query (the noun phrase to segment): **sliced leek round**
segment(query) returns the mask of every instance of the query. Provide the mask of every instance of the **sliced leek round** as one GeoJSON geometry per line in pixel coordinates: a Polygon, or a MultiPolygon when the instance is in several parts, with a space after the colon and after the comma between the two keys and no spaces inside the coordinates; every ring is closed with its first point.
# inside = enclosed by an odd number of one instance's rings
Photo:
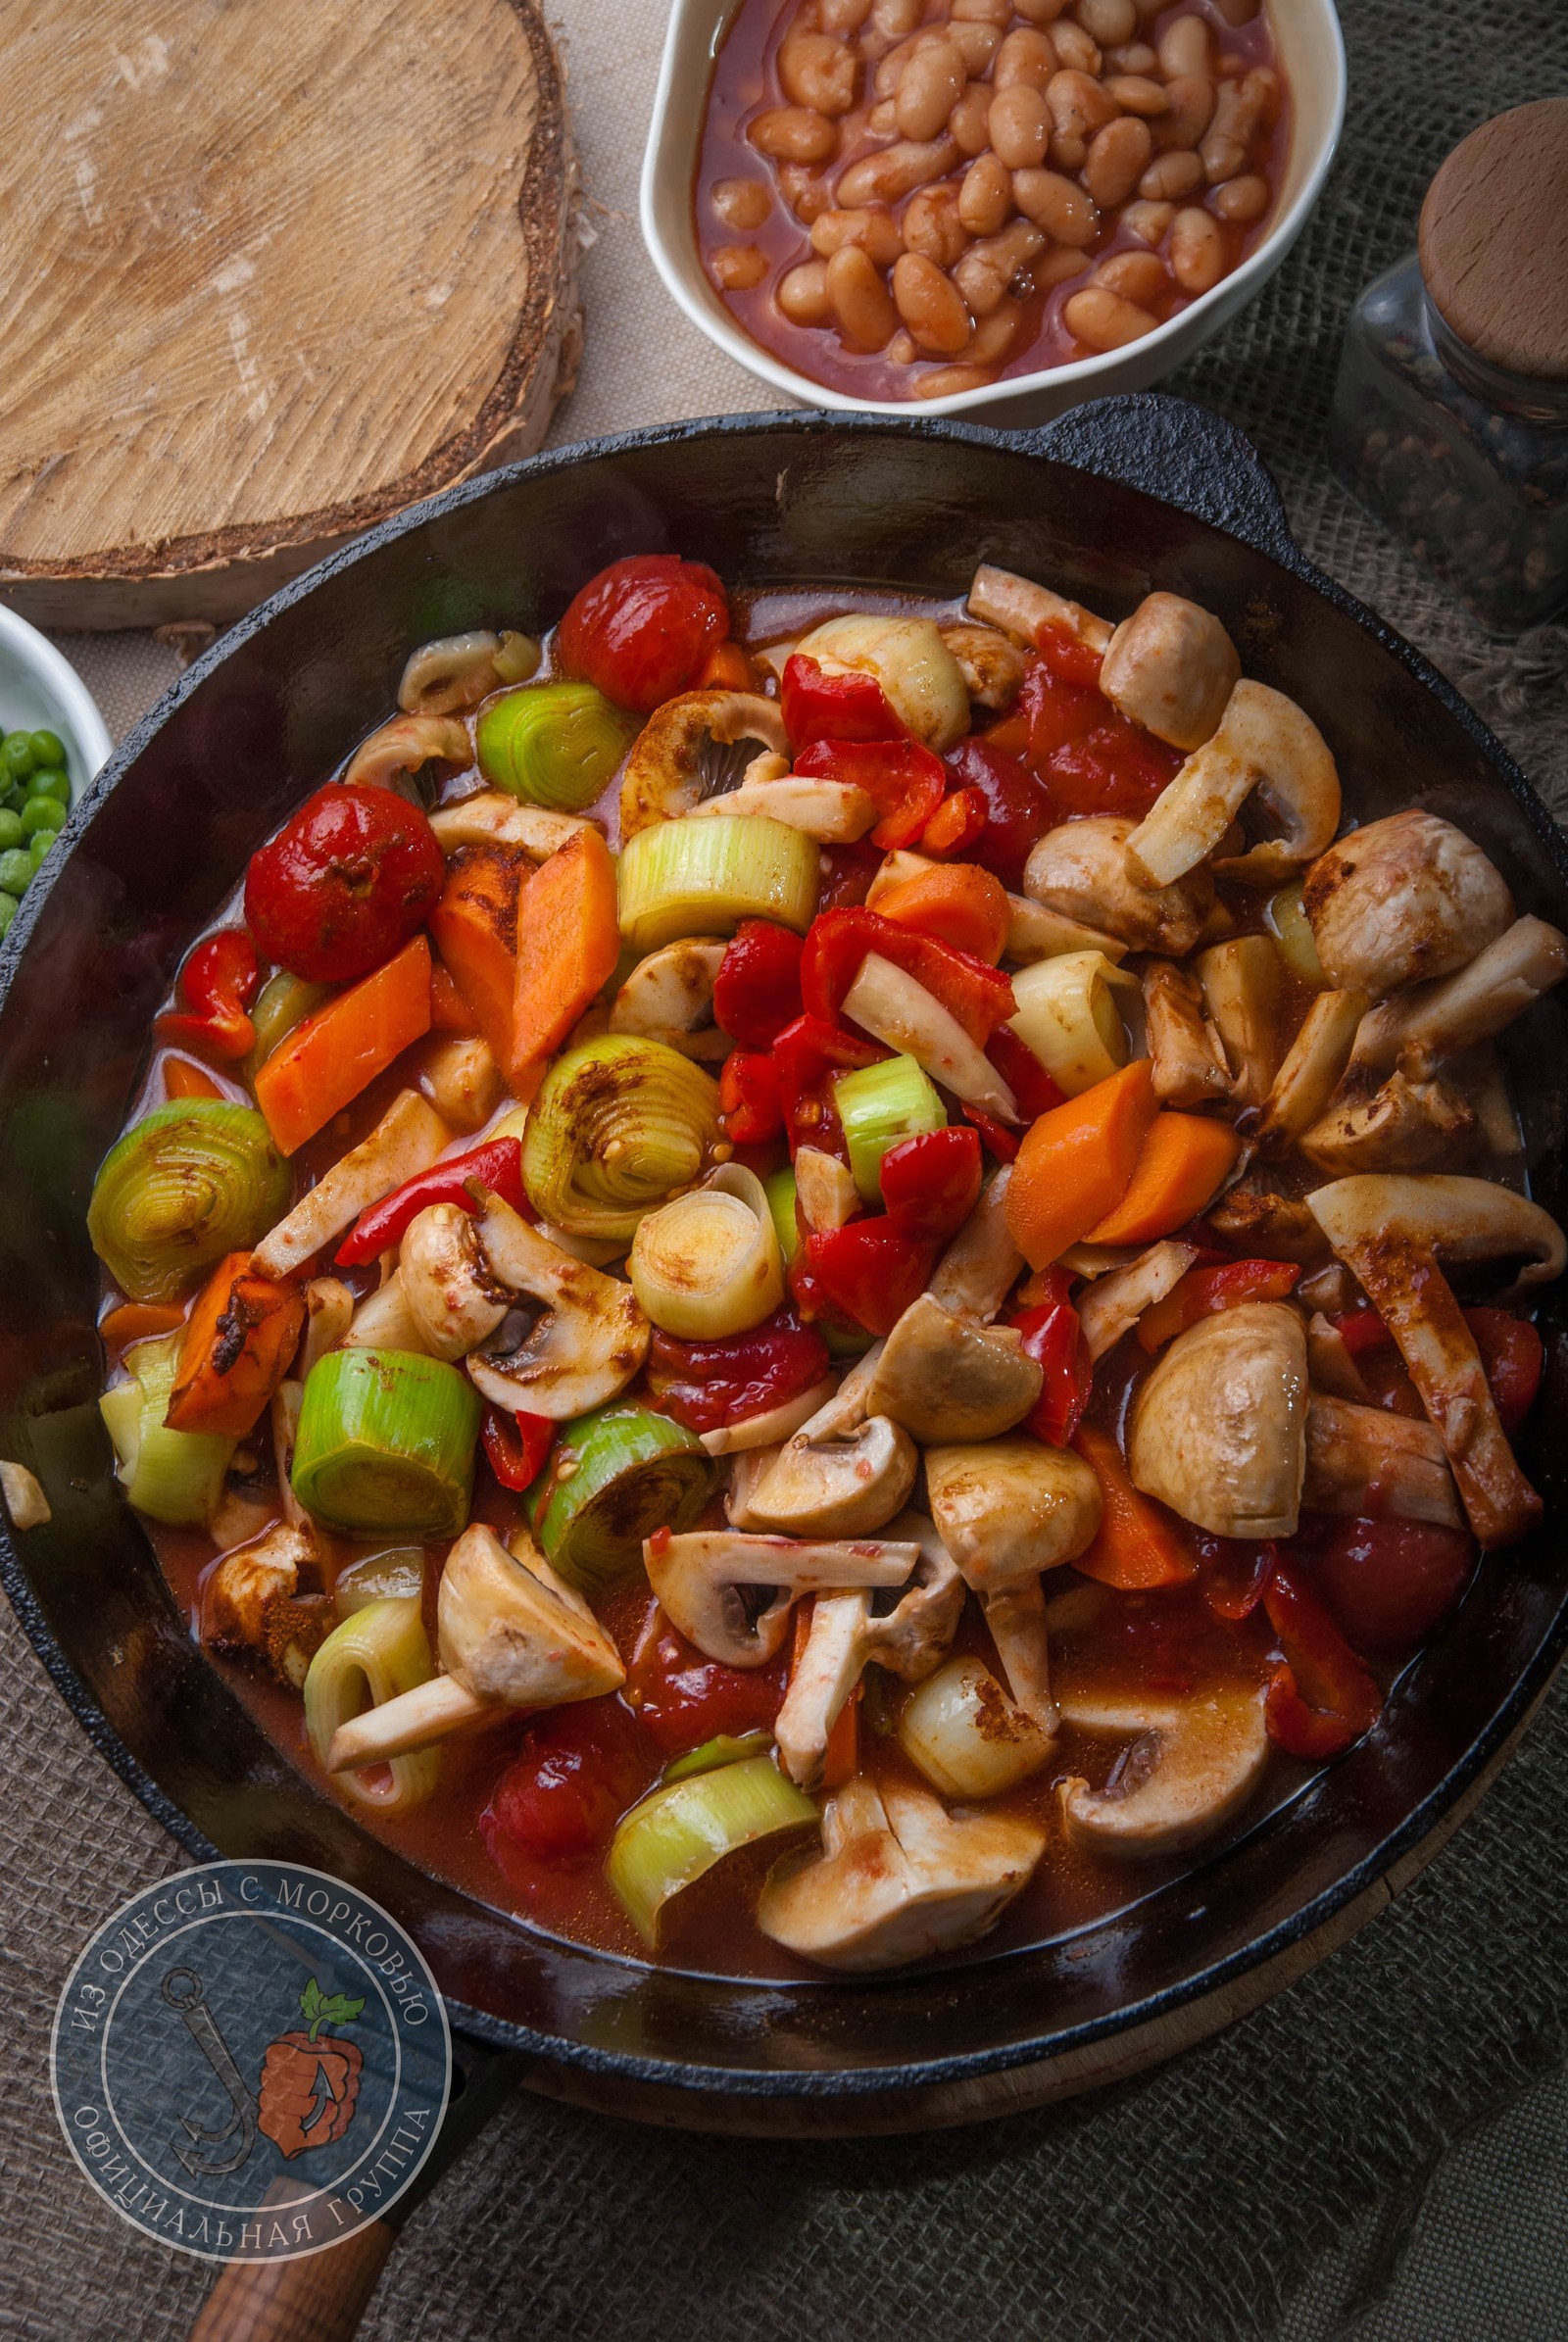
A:
{"type": "MultiPolygon", "coordinates": [[[[418,1595],[372,1599],[344,1619],[315,1653],[304,1683],[305,1721],[315,1754],[324,1770],[334,1734],[344,1723],[432,1680],[434,1671],[418,1595]]],[[[391,1758],[385,1765],[336,1773],[334,1780],[354,1801],[382,1814],[406,1811],[428,1798],[438,1782],[441,1761],[439,1748],[391,1758]]]]}
{"type": "Polygon", "coordinates": [[[1015,972],[1012,980],[1016,1008],[1009,1021],[1012,1030],[1045,1067],[1067,1098],[1075,1097],[1120,1069],[1128,1060],[1128,1038],[1116,1005],[1113,988],[1137,990],[1136,980],[1114,966],[1101,951],[1094,950],[1063,953],[1015,972]]]}
{"type": "Polygon", "coordinates": [[[617,1827],[606,1866],[606,1877],[646,1944],[658,1950],[665,1903],[726,1856],[765,1835],[817,1823],[817,1808],[763,1754],[721,1766],[657,1787],[626,1814],[617,1827]]]}
{"type": "Polygon", "coordinates": [[[456,1537],[466,1524],[481,1402],[467,1377],[444,1361],[408,1352],[349,1346],[318,1359],[305,1385],[291,1471],[292,1488],[305,1509],[330,1527],[365,1536],[393,1532],[412,1537],[456,1537]]]}
{"type": "Polygon", "coordinates": [[[711,1469],[700,1439],[673,1420],[651,1409],[613,1404],[564,1426],[532,1506],[534,1535],[545,1557],[564,1581],[592,1600],[640,1564],[643,1540],[662,1528],[680,1534],[693,1526],[711,1488],[711,1469]]]}
{"type": "Polygon", "coordinates": [[[689,1341],[719,1340],[751,1330],[780,1307],[784,1294],[783,1264],[777,1232],[766,1195],[755,1173],[739,1165],[724,1164],[701,1187],[648,1214],[637,1228],[628,1262],[629,1280],[648,1318],[663,1331],[689,1341]]]}
{"type": "Polygon", "coordinates": [[[568,1235],[630,1243],[644,1215],[700,1178],[720,1136],[718,1089],[711,1076],[667,1045],[641,1037],[608,1034],[565,1050],[551,1066],[529,1111],[523,1153],[523,1176],[529,1198],[542,1220],[568,1235]]]}
{"type": "Polygon", "coordinates": [[[118,1475],[133,1507],[147,1517],[172,1526],[207,1526],[221,1501],[228,1465],[237,1442],[230,1437],[169,1430],[164,1421],[177,1370],[183,1331],[137,1343],[124,1354],[129,1379],[108,1390],[99,1400],[100,1411],[116,1450],[118,1475]]]}
{"type": "Polygon", "coordinates": [[[814,913],[819,884],[819,850],[815,841],[794,828],[756,814],[656,822],[627,840],[617,866],[619,921],[624,944],[641,956],[684,936],[731,936],[743,918],[761,917],[805,934],[814,913]]]}

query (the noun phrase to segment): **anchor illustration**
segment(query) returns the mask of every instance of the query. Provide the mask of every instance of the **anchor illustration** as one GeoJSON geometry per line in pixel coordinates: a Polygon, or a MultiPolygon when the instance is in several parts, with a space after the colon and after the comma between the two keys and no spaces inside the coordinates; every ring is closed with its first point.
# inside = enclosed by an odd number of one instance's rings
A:
{"type": "Polygon", "coordinates": [[[161,1983],[162,1998],[179,2016],[227,2093],[234,2111],[222,2128],[211,2129],[184,2116],[179,2121],[193,2144],[187,2148],[174,2143],[175,2157],[193,2177],[220,2176],[237,2169],[252,2152],[258,2128],[258,2102],[244,2080],[213,2014],[206,2004],[201,1976],[184,1967],[168,1971],[161,1983]],[[225,2155],[204,2156],[202,2147],[220,2149],[238,2132],[237,2141],[225,2155]]]}

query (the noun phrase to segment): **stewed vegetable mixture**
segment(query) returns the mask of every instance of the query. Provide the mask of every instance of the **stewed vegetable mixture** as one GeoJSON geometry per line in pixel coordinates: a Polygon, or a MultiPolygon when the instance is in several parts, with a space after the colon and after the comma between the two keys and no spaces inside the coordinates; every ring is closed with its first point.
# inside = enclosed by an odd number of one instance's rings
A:
{"type": "Polygon", "coordinates": [[[733,1968],[882,1970],[1007,1928],[1042,1935],[1113,1905],[1377,1728],[1390,1682],[1459,1600],[1478,1551],[1521,1539],[1542,1510],[1514,1453],[1542,1370],[1529,1303],[1565,1263],[1563,1235],[1531,1198],[1496,1036],[1564,974],[1568,949],[1459,829],[1424,810],[1348,823],[1335,761],[1309,711],[1250,677],[1213,614],[1157,591],[1115,624],[1036,582],[982,565],[963,607],[837,591],[733,600],[710,568],[667,555],[619,561],[582,588],[548,641],[474,632],[416,652],[390,720],[261,850],[160,1017],[142,1108],[98,1173],[89,1225],[107,1274],[105,1415],[128,1500],[147,1518],[204,1642],[330,1790],[437,1871],[589,1940],[733,1968]]]}

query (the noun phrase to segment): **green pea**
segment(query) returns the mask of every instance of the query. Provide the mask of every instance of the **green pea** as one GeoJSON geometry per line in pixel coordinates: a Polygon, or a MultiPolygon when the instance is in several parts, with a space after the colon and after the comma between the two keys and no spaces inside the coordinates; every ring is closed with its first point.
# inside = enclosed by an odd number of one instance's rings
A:
{"type": "Polygon", "coordinates": [[[6,935],[19,909],[19,903],[16,898],[9,892],[0,891],[0,939],[6,935]]]}
{"type": "Polygon", "coordinates": [[[62,825],[64,814],[61,803],[52,796],[29,798],[25,803],[19,817],[24,835],[29,838],[43,831],[57,833],[62,825]]]}
{"type": "Polygon", "coordinates": [[[0,854],[0,890],[21,898],[34,873],[34,867],[29,853],[20,849],[13,849],[0,854]]]}
{"type": "Polygon", "coordinates": [[[46,797],[55,800],[63,806],[70,806],[71,785],[67,771],[58,767],[40,767],[34,770],[27,783],[27,795],[32,798],[46,797]]]}
{"type": "Polygon", "coordinates": [[[14,783],[24,783],[34,769],[34,759],[29,735],[18,732],[8,736],[0,746],[0,765],[14,783]]]}
{"type": "Polygon", "coordinates": [[[35,832],[31,837],[27,851],[34,867],[38,866],[55,844],[59,835],[59,830],[46,828],[35,832]]]}
{"type": "Polygon", "coordinates": [[[0,763],[0,808],[19,815],[27,799],[24,785],[8,786],[8,777],[0,763]]]}
{"type": "Polygon", "coordinates": [[[48,729],[38,729],[28,736],[34,765],[38,767],[62,768],[66,760],[65,745],[57,734],[48,729]]]}
{"type": "Polygon", "coordinates": [[[24,834],[20,816],[10,810],[0,809],[0,852],[9,851],[22,844],[24,834]]]}

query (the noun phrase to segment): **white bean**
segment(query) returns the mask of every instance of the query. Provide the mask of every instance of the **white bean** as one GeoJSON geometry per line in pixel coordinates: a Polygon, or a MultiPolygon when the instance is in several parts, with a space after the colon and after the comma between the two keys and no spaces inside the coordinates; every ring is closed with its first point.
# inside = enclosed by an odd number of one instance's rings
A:
{"type": "Polygon", "coordinates": [[[834,118],[849,113],[855,102],[858,86],[860,60],[847,41],[821,31],[792,31],[779,49],[778,66],[780,83],[789,102],[834,118]]]}
{"type": "Polygon", "coordinates": [[[846,245],[833,255],[825,267],[826,292],[844,341],[858,349],[871,353],[884,349],[898,326],[897,313],[885,283],[866,254],[858,245],[846,245]]]}
{"type": "Polygon", "coordinates": [[[1197,207],[1187,207],[1177,212],[1170,231],[1169,248],[1170,268],[1181,288],[1197,295],[1211,289],[1228,270],[1224,236],[1218,223],[1209,213],[1197,207]]]}
{"type": "Polygon", "coordinates": [[[1154,252],[1124,250],[1104,258],[1095,268],[1093,282],[1105,287],[1140,307],[1154,312],[1159,302],[1173,291],[1171,278],[1159,257],[1154,252]]]}
{"type": "Polygon", "coordinates": [[[1097,76],[1102,68],[1102,58],[1099,46],[1083,26],[1071,21],[1064,21],[1052,26],[1051,36],[1059,68],[1097,76]]]}
{"type": "Polygon", "coordinates": [[[951,268],[966,248],[969,238],[958,214],[958,190],[951,182],[919,190],[910,200],[903,216],[902,228],[906,249],[919,253],[943,268],[951,268]]]}
{"type": "Polygon", "coordinates": [[[1234,223],[1247,223],[1260,218],[1266,209],[1270,198],[1270,189],[1267,180],[1259,174],[1247,174],[1216,184],[1209,199],[1212,209],[1223,219],[1234,223]]]}
{"type": "Polygon", "coordinates": [[[901,318],[921,349],[936,356],[955,357],[964,351],[971,338],[973,320],[950,277],[921,255],[905,254],[893,269],[893,294],[901,318]]]}
{"type": "Polygon", "coordinates": [[[1046,33],[1031,27],[1019,27],[1008,33],[998,50],[993,76],[994,89],[1000,91],[1021,81],[1043,92],[1058,67],[1054,43],[1046,33]]]}
{"type": "Polygon", "coordinates": [[[1092,138],[1097,131],[1118,117],[1116,102],[1092,75],[1066,68],[1053,75],[1044,97],[1055,132],[1063,137],[1092,138]]]}
{"type": "Polygon", "coordinates": [[[870,204],[892,204],[951,171],[957,161],[957,149],[952,138],[944,137],[928,142],[902,141],[853,163],[840,177],[837,187],[838,202],[846,209],[870,204]]]}
{"type": "Polygon", "coordinates": [[[825,261],[818,259],[799,264],[785,272],[776,288],[775,299],[781,314],[793,324],[811,327],[825,323],[833,313],[827,289],[825,261]]]}
{"type": "Polygon", "coordinates": [[[1101,229],[1100,214],[1092,196],[1074,181],[1053,171],[1037,169],[1021,171],[1012,176],[1012,195],[1018,210],[1057,243],[1080,250],[1089,247],[1101,229]]]}
{"type": "Polygon", "coordinates": [[[1163,84],[1153,78],[1129,73],[1107,76],[1103,85],[1107,94],[1127,113],[1143,117],[1154,117],[1166,111],[1170,103],[1169,95],[1163,84]]]}
{"type": "Polygon", "coordinates": [[[989,112],[993,93],[982,81],[971,81],[950,117],[948,127],[949,134],[963,155],[972,158],[985,153],[989,146],[989,112]]]}
{"type": "Polygon", "coordinates": [[[1174,151],[1157,156],[1146,171],[1139,182],[1139,194],[1145,200],[1154,202],[1176,201],[1193,192],[1203,182],[1203,168],[1198,156],[1187,151],[1174,151]]]}
{"type": "Polygon", "coordinates": [[[1061,315],[1070,332],[1094,351],[1103,353],[1121,348],[1153,330],[1158,320],[1144,309],[1102,286],[1090,286],[1066,299],[1061,315]]]}
{"type": "Polygon", "coordinates": [[[1004,226],[1014,208],[1010,174],[998,156],[992,153],[980,157],[970,165],[958,191],[958,216],[964,227],[973,235],[982,237],[996,234],[1004,226]]]}
{"type": "Polygon", "coordinates": [[[1137,29],[1138,12],[1133,0],[1077,0],[1074,14],[1079,24],[1102,45],[1118,44],[1131,39],[1137,29]]]}
{"type": "Polygon", "coordinates": [[[1104,125],[1090,142],[1083,174],[1090,193],[1102,211],[1114,208],[1131,197],[1151,160],[1152,147],[1148,122],[1130,114],[1104,125]]]}
{"type": "Polygon", "coordinates": [[[770,109],[759,115],[749,126],[748,135],[753,145],[772,160],[809,165],[825,161],[836,152],[840,135],[833,122],[811,109],[790,106],[770,109]]]}
{"type": "Polygon", "coordinates": [[[1046,95],[1026,83],[1018,82],[998,93],[992,100],[988,118],[991,142],[996,158],[1009,171],[1040,166],[1049,143],[1051,122],[1046,95]]]}
{"type": "Polygon", "coordinates": [[[924,141],[938,137],[966,87],[967,73],[962,57],[953,42],[943,40],[917,50],[909,59],[900,77],[894,103],[897,131],[906,139],[924,141]]]}
{"type": "Polygon", "coordinates": [[[738,177],[715,181],[710,190],[710,201],[715,214],[726,225],[743,232],[754,230],[761,224],[772,209],[772,200],[768,190],[760,180],[738,177]]]}
{"type": "Polygon", "coordinates": [[[1209,28],[1202,17],[1189,13],[1172,21],[1159,35],[1156,46],[1160,69],[1167,78],[1207,73],[1212,68],[1209,28]]]}
{"type": "Polygon", "coordinates": [[[891,212],[879,206],[854,210],[831,208],[821,214],[811,225],[810,240],[813,250],[825,259],[849,243],[858,244],[879,268],[890,268],[904,250],[904,237],[891,212]]]}

